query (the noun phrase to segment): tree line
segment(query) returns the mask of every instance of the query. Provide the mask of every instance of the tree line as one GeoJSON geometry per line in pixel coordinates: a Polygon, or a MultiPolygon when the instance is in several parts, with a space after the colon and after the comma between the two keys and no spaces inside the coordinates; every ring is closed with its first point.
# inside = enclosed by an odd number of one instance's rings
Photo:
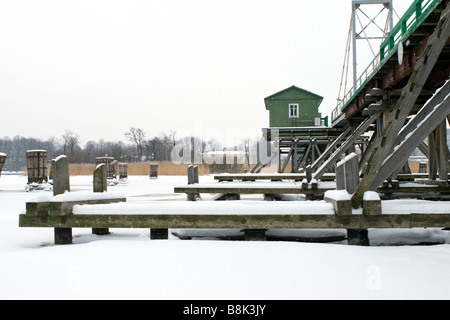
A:
{"type": "Polygon", "coordinates": [[[185,144],[199,149],[198,152],[223,150],[223,146],[219,141],[212,139],[208,141],[204,141],[197,137],[178,137],[177,131],[171,131],[168,133],[163,133],[159,136],[148,138],[143,130],[138,128],[132,128],[124,134],[127,142],[120,141],[114,142],[106,141],[102,139],[98,141],[88,141],[82,146],[80,140],[80,136],[70,130],[66,130],[60,138],[53,137],[46,140],[16,136],[12,138],[8,137],[0,138],[0,152],[7,154],[7,160],[3,170],[6,171],[20,171],[27,167],[26,158],[26,152],[29,150],[46,150],[48,155],[48,160],[53,159],[60,155],[66,155],[69,159],[70,163],[95,163],[95,158],[105,156],[113,157],[120,162],[159,161],[171,161],[171,155],[172,151],[176,145],[185,144]]]}

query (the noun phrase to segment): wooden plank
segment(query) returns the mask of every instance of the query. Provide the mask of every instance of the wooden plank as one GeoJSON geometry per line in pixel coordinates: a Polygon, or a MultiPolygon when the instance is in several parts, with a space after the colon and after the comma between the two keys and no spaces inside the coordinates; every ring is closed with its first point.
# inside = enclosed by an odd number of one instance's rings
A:
{"type": "Polygon", "coordinates": [[[38,216],[47,216],[48,214],[49,206],[49,202],[27,202],[26,205],[26,213],[27,215],[38,216]]]}
{"type": "Polygon", "coordinates": [[[446,186],[401,186],[397,188],[382,187],[377,189],[376,192],[381,193],[407,193],[411,194],[422,193],[446,193],[450,192],[450,187],[446,186]]]}
{"type": "Polygon", "coordinates": [[[105,199],[91,199],[87,200],[67,201],[60,201],[38,202],[26,202],[26,214],[36,216],[48,216],[46,215],[60,216],[71,215],[74,205],[95,204],[105,204],[122,202],[126,202],[126,197],[120,197],[105,199]]]}
{"type": "Polygon", "coordinates": [[[450,223],[450,214],[436,214],[432,215],[424,214],[411,214],[411,228],[436,228],[447,227],[450,223]]]}
{"type": "MultiPolygon", "coordinates": [[[[239,181],[247,181],[264,180],[279,181],[286,180],[301,181],[307,177],[305,173],[292,173],[270,174],[254,174],[249,173],[245,174],[233,174],[217,175],[213,177],[220,182],[227,182],[236,180],[239,181]]],[[[321,181],[335,181],[335,174],[331,173],[326,173],[321,177],[321,181]]]]}
{"type": "Polygon", "coordinates": [[[307,189],[303,189],[301,186],[297,187],[281,187],[277,188],[271,187],[260,187],[254,186],[249,185],[249,186],[234,187],[218,186],[213,186],[209,187],[205,186],[192,186],[174,187],[174,193],[183,193],[190,194],[197,193],[220,194],[272,194],[270,195],[279,194],[320,194],[324,193],[329,190],[333,190],[336,188],[327,188],[307,189]]]}
{"type": "Polygon", "coordinates": [[[315,172],[314,176],[316,179],[320,179],[324,173],[328,170],[330,166],[334,165],[340,158],[343,153],[347,151],[350,147],[354,146],[354,144],[357,140],[370,126],[381,114],[381,112],[378,112],[367,119],[362,123],[358,127],[342,144],[331,156],[327,158],[327,159],[315,172]]]}
{"type": "Polygon", "coordinates": [[[126,202],[126,198],[118,197],[120,198],[104,199],[96,199],[80,201],[71,201],[49,202],[49,216],[64,216],[71,215],[75,205],[100,204],[106,204],[122,202],[126,202]]]}
{"type": "Polygon", "coordinates": [[[71,228],[139,228],[166,229],[174,228],[205,229],[353,229],[376,228],[402,228],[425,227],[450,227],[450,214],[423,214],[417,215],[403,214],[399,215],[395,214],[391,215],[386,214],[373,216],[357,215],[310,215],[306,214],[296,215],[181,215],[74,215],[66,217],[55,217],[41,218],[21,214],[19,222],[19,227],[48,227],[71,228]]]}
{"type": "MultiPolygon", "coordinates": [[[[330,190],[334,190],[337,188],[329,188],[319,187],[316,189],[308,188],[310,189],[305,189],[300,186],[296,187],[281,187],[277,188],[253,186],[249,185],[247,186],[236,187],[216,186],[196,186],[192,187],[190,186],[176,187],[174,190],[175,193],[184,193],[188,194],[197,193],[222,194],[269,194],[273,195],[278,194],[322,194],[330,190]]],[[[401,186],[397,188],[384,188],[382,187],[375,190],[379,193],[443,193],[450,192],[450,187],[442,186],[430,186],[423,185],[419,186],[401,186]]]]}

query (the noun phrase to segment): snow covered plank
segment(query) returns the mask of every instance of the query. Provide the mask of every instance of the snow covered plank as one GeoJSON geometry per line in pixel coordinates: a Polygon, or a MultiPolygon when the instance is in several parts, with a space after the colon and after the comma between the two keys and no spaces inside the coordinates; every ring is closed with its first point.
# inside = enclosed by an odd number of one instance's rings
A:
{"type": "Polygon", "coordinates": [[[79,205],[90,205],[105,204],[121,202],[126,202],[126,198],[111,198],[109,199],[91,199],[87,200],[69,201],[53,201],[49,203],[49,208],[48,212],[50,216],[64,216],[71,215],[73,210],[74,206],[79,205]]]}
{"type": "Polygon", "coordinates": [[[200,201],[198,202],[153,202],[131,203],[121,203],[101,205],[80,205],[74,207],[73,212],[76,215],[100,215],[104,214],[113,215],[186,215],[194,214],[199,215],[237,215],[241,214],[256,215],[279,215],[316,214],[318,215],[323,214],[334,215],[333,206],[325,201],[294,201],[276,202],[254,201],[230,201],[226,203],[213,201],[200,201]]]}
{"type": "Polygon", "coordinates": [[[34,216],[59,215],[68,215],[72,214],[73,207],[76,205],[87,204],[105,204],[122,202],[126,202],[126,197],[120,194],[106,193],[78,192],[70,193],[68,192],[63,194],[52,197],[44,196],[46,197],[38,197],[31,201],[26,203],[26,214],[34,216]]]}

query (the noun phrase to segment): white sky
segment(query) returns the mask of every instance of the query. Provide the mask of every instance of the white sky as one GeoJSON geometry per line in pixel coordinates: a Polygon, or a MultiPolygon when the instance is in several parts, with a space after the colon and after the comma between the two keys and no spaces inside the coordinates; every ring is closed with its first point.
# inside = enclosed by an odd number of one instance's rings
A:
{"type": "MultiPolygon", "coordinates": [[[[0,104],[1,108],[0,137],[17,135],[46,139],[52,136],[60,138],[67,128],[78,134],[83,142],[102,139],[109,141],[125,140],[124,133],[131,127],[143,128],[148,138],[170,130],[207,135],[215,135],[220,140],[232,130],[259,136],[262,127],[268,127],[269,115],[264,106],[264,98],[292,85],[296,85],[325,97],[320,110],[323,116],[329,115],[336,104],[351,12],[351,0],[317,0],[313,1],[293,0],[93,0],[0,0],[0,104]]],[[[396,11],[401,15],[413,0],[395,0],[396,11]]]]}

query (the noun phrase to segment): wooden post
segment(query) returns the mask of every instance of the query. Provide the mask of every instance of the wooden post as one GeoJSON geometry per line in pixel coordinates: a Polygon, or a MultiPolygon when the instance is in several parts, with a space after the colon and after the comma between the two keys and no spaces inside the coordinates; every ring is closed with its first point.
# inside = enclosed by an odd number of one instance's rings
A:
{"type": "Polygon", "coordinates": [[[127,171],[128,165],[127,163],[119,163],[119,179],[122,180],[127,179],[128,177],[127,171]]]}
{"type": "Polygon", "coordinates": [[[350,195],[344,190],[335,190],[337,191],[332,190],[334,191],[329,191],[325,193],[324,198],[325,201],[332,204],[334,208],[336,215],[348,216],[352,214],[352,211],[350,195]]]}
{"type": "Polygon", "coordinates": [[[107,168],[106,164],[101,164],[97,166],[98,167],[94,170],[93,177],[93,192],[95,193],[99,193],[106,192],[107,190],[107,168]]]}
{"type": "Polygon", "coordinates": [[[6,161],[7,156],[5,155],[7,154],[1,153],[0,154],[0,176],[1,178],[1,173],[4,165],[6,161]]]}
{"type": "Polygon", "coordinates": [[[198,185],[199,181],[199,173],[198,166],[194,166],[193,169],[193,181],[194,185],[196,182],[198,185]]]}
{"type": "Polygon", "coordinates": [[[150,179],[156,179],[158,178],[159,164],[157,163],[151,163],[150,166],[150,179]]]}
{"type": "Polygon", "coordinates": [[[349,245],[366,246],[370,246],[370,243],[367,229],[347,229],[347,235],[348,243],[349,245]]]}
{"type": "Polygon", "coordinates": [[[117,176],[117,172],[116,167],[117,161],[114,160],[114,157],[97,157],[95,160],[95,164],[98,165],[104,163],[102,164],[106,164],[107,176],[108,179],[115,179],[117,176]]]}
{"type": "Polygon", "coordinates": [[[266,229],[247,229],[243,230],[244,232],[244,237],[245,241],[265,241],[266,239],[266,229]]]}
{"type": "Polygon", "coordinates": [[[359,166],[358,157],[355,153],[351,153],[353,154],[348,155],[345,159],[339,162],[336,166],[336,178],[337,190],[346,190],[350,194],[354,193],[356,189],[359,182],[359,166]]]}
{"type": "Polygon", "coordinates": [[[357,153],[353,153],[346,157],[345,165],[344,163],[345,169],[345,187],[348,193],[353,194],[355,191],[359,183],[359,167],[358,156],[355,154],[357,153]]]}
{"type": "Polygon", "coordinates": [[[53,181],[53,192],[54,196],[65,193],[66,191],[70,191],[70,185],[69,166],[69,162],[66,156],[62,155],[64,156],[60,156],[52,161],[52,166],[54,167],[53,174],[54,174],[53,181]]]}
{"type": "Polygon", "coordinates": [[[428,163],[429,165],[429,179],[432,180],[436,180],[437,176],[437,166],[438,168],[437,159],[435,138],[436,136],[436,132],[435,130],[429,135],[428,140],[428,145],[429,151],[428,149],[429,159],[428,163]]]}
{"type": "Polygon", "coordinates": [[[364,194],[363,203],[363,214],[369,216],[373,216],[380,215],[382,214],[382,210],[381,201],[379,196],[377,192],[368,191],[364,194]]]}
{"type": "MultiPolygon", "coordinates": [[[[359,182],[359,163],[357,153],[352,153],[343,160],[338,163],[336,167],[336,176],[337,190],[346,190],[348,194],[352,194],[356,189],[359,182]]],[[[350,245],[370,246],[367,229],[347,229],[347,238],[349,246],[350,245]]],[[[345,214],[352,214],[351,205],[351,198],[339,201],[327,199],[326,200],[334,204],[336,213],[340,215],[345,214]]],[[[377,205],[373,203],[366,203],[366,206],[377,205]]],[[[373,213],[375,209],[369,211],[373,213]]],[[[381,201],[380,203],[380,211],[381,209],[381,201]]],[[[369,212],[368,208],[366,212],[369,212]]]]}
{"type": "Polygon", "coordinates": [[[297,173],[298,171],[297,147],[297,139],[294,139],[293,145],[292,162],[292,173],[297,173]]]}
{"type": "MultiPolygon", "coordinates": [[[[155,240],[164,240],[168,239],[169,235],[168,234],[169,229],[159,229],[151,228],[150,231],[150,239],[155,240]]],[[[151,163],[150,166],[150,179],[157,179],[158,177],[159,164],[157,163],[151,163]]]]}
{"type": "Polygon", "coordinates": [[[337,190],[345,190],[345,168],[344,164],[346,164],[342,161],[341,161],[337,163],[336,168],[336,182],[337,190]]]}
{"type": "MultiPolygon", "coordinates": [[[[54,196],[65,193],[66,191],[70,191],[69,161],[66,156],[60,156],[52,161],[53,173],[53,192],[54,196]]],[[[55,243],[56,245],[72,244],[72,228],[54,228],[55,243]]]]}
{"type": "Polygon", "coordinates": [[[168,229],[151,229],[150,234],[150,239],[155,240],[166,240],[169,238],[168,229]]]}
{"type": "Polygon", "coordinates": [[[312,169],[311,165],[307,165],[306,168],[306,178],[309,184],[311,182],[312,178],[312,169]]]}
{"type": "MultiPolygon", "coordinates": [[[[107,165],[103,163],[98,165],[93,174],[93,192],[96,193],[102,193],[107,191],[107,165]]],[[[109,229],[110,228],[92,228],[92,234],[99,235],[106,235],[110,234],[109,229]]]]}
{"type": "MultiPolygon", "coordinates": [[[[198,174],[198,167],[196,166],[189,165],[187,171],[188,181],[188,185],[191,185],[199,182],[198,174]]],[[[196,193],[191,193],[187,194],[187,200],[190,201],[196,201],[201,198],[200,194],[196,193]]]]}
{"type": "Polygon", "coordinates": [[[27,162],[28,180],[28,184],[33,183],[38,183],[40,184],[44,182],[48,182],[47,169],[47,150],[28,150],[27,153],[27,162]]]}
{"type": "Polygon", "coordinates": [[[444,120],[445,121],[441,122],[437,129],[438,133],[438,138],[439,142],[438,149],[439,157],[438,161],[439,171],[439,179],[444,181],[448,181],[448,164],[449,156],[448,151],[447,138],[446,121],[444,120]]]}
{"type": "Polygon", "coordinates": [[[187,169],[187,175],[188,181],[188,185],[194,184],[194,179],[193,166],[191,165],[189,165],[187,169]]]}

